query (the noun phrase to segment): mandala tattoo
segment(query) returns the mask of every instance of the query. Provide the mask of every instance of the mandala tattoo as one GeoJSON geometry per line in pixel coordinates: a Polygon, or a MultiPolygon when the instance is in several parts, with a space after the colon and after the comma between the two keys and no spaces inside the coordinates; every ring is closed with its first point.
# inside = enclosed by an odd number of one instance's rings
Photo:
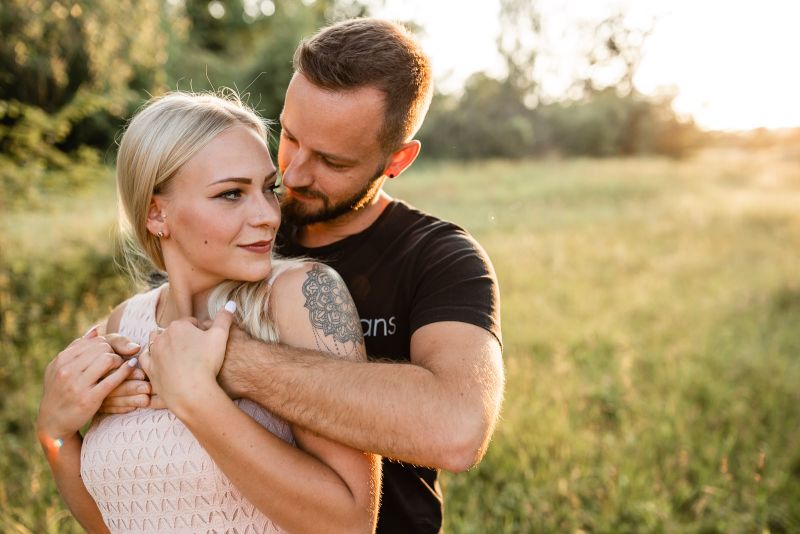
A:
{"type": "Polygon", "coordinates": [[[362,332],[357,311],[346,287],[339,277],[331,276],[328,270],[322,268],[319,264],[315,264],[307,274],[307,278],[302,287],[302,292],[306,300],[304,305],[309,311],[309,317],[315,332],[318,347],[339,354],[349,354],[363,342],[362,332]],[[330,347],[326,341],[331,338],[334,346],[330,347]]]}

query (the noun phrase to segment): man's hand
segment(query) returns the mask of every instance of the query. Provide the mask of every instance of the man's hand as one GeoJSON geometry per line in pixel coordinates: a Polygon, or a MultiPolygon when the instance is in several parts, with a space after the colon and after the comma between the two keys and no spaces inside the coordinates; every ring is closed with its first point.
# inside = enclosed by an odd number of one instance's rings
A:
{"type": "MultiPolygon", "coordinates": [[[[244,389],[243,378],[248,377],[247,365],[242,356],[247,354],[247,347],[249,343],[257,343],[260,348],[268,343],[254,340],[254,338],[235,324],[231,324],[223,364],[217,377],[217,381],[220,386],[231,399],[236,400],[244,397],[244,389]]],[[[203,330],[208,330],[214,323],[210,320],[200,321],[198,327],[203,330]]],[[[166,407],[157,395],[153,395],[150,403],[159,403],[161,409],[166,407]]],[[[263,358],[263,350],[258,350],[259,355],[263,358]]],[[[152,405],[153,409],[159,409],[152,405]]]]}
{"type": "Polygon", "coordinates": [[[84,336],[75,340],[52,360],[45,370],[44,383],[44,391],[37,419],[37,429],[41,439],[47,441],[63,440],[73,435],[94,416],[106,396],[129,376],[136,363],[135,359],[129,360],[125,365],[118,352],[129,355],[134,354],[139,350],[139,346],[123,339],[97,335],[97,329],[93,328],[84,336]]]}
{"type": "Polygon", "coordinates": [[[98,412],[109,414],[118,414],[127,413],[141,407],[149,407],[151,400],[151,385],[142,369],[136,367],[128,378],[113,390],[103,401],[98,412]]]}
{"type": "MultiPolygon", "coordinates": [[[[126,379],[114,389],[104,398],[98,412],[108,414],[121,414],[130,412],[138,408],[147,407],[158,409],[158,406],[153,406],[151,399],[152,388],[144,372],[141,368],[136,367],[126,379]]],[[[138,351],[138,346],[127,337],[113,333],[104,336],[116,353],[126,360],[138,351]],[[135,345],[137,349],[132,352],[127,348],[135,345]]]]}

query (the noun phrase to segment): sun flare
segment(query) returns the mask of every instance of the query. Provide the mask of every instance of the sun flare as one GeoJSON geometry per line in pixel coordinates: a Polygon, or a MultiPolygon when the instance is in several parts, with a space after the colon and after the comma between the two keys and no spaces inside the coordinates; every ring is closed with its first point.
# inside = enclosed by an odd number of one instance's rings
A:
{"type": "MultiPolygon", "coordinates": [[[[800,3],[781,0],[744,0],[733,2],[722,0],[577,0],[539,0],[543,31],[552,35],[565,35],[549,52],[552,56],[545,70],[545,88],[552,96],[563,94],[570,82],[577,45],[568,38],[581,23],[599,20],[621,10],[636,20],[655,19],[652,33],[645,47],[635,82],[638,89],[647,94],[660,93],[671,87],[679,92],[673,104],[679,114],[693,117],[702,128],[729,130],[800,127],[800,108],[793,101],[800,92],[800,70],[793,67],[792,52],[800,49],[800,33],[794,28],[800,17],[800,3]]],[[[377,15],[418,23],[423,29],[422,41],[431,55],[438,87],[446,92],[456,92],[470,74],[479,71],[501,76],[505,68],[496,49],[496,39],[500,32],[498,0],[476,0],[465,3],[454,0],[443,0],[433,3],[420,0],[387,0],[377,15]]]]}

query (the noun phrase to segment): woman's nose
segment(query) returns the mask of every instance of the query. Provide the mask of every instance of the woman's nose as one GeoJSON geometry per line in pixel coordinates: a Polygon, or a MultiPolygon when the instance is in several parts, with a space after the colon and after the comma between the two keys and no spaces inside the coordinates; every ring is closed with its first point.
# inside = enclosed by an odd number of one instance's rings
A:
{"type": "Polygon", "coordinates": [[[279,226],[281,217],[279,203],[276,194],[270,190],[262,196],[253,205],[251,216],[251,224],[254,226],[266,226],[276,228],[279,226]]]}

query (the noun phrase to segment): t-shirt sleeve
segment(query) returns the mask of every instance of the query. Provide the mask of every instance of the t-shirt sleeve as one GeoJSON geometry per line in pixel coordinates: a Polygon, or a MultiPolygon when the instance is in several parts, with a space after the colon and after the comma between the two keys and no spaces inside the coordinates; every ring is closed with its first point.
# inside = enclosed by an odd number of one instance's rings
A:
{"type": "Polygon", "coordinates": [[[411,332],[428,324],[444,321],[458,321],[482,327],[494,335],[502,345],[499,289],[495,271],[487,254],[477,242],[465,232],[459,231],[430,239],[418,261],[419,276],[415,291],[410,323],[411,332]]]}

